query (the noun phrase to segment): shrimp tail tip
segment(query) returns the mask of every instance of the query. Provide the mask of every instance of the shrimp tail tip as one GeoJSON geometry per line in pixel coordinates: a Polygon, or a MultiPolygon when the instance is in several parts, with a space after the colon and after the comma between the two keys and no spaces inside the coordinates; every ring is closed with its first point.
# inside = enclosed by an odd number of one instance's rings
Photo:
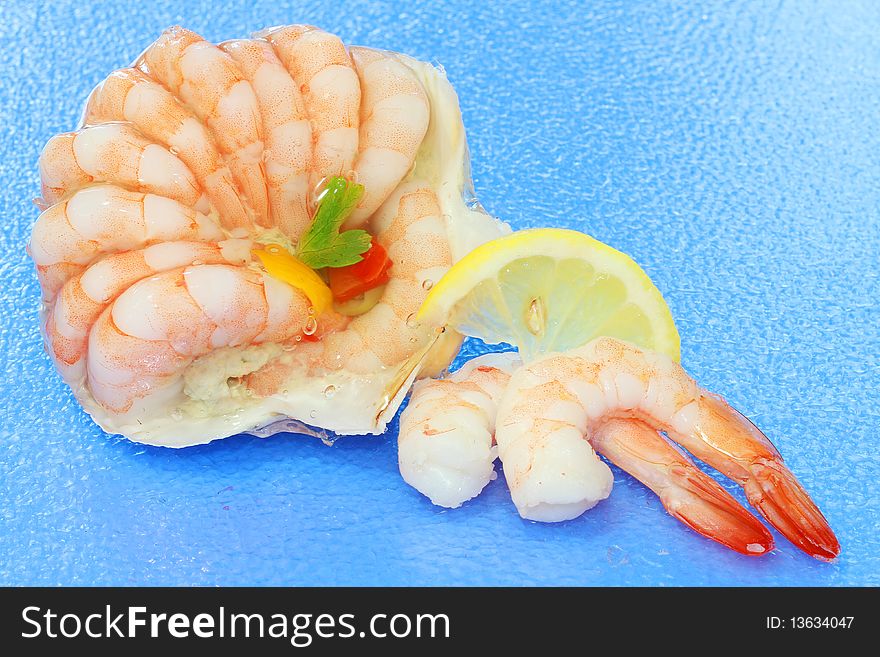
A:
{"type": "Polygon", "coordinates": [[[670,514],[697,532],[735,551],[748,556],[762,556],[774,550],[774,539],[762,523],[745,509],[713,479],[692,465],[674,473],[675,486],[664,492],[660,499],[670,514]]]}
{"type": "Polygon", "coordinates": [[[753,476],[745,485],[746,493],[749,500],[779,532],[800,549],[812,557],[824,561],[832,561],[839,555],[841,550],[839,542],[824,516],[791,472],[780,461],[761,460],[753,464],[750,469],[753,476]]]}

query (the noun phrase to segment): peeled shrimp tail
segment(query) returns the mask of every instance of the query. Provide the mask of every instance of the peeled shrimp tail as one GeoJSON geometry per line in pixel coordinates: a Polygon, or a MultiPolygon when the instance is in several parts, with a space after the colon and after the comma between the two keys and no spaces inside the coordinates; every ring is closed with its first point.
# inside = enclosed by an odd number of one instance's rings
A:
{"type": "Polygon", "coordinates": [[[746,418],[717,396],[705,394],[698,401],[681,410],[674,420],[675,439],[695,455],[742,485],[749,501],[767,520],[789,540],[811,556],[826,560],[834,559],[840,553],[840,546],[826,519],[816,505],[784,463],[781,456],[765,435],[746,418]]]}
{"type": "Polygon", "coordinates": [[[714,480],[694,465],[686,456],[676,449],[655,430],[638,420],[620,419],[609,421],[593,434],[590,441],[597,452],[640,481],[657,494],[666,509],[671,515],[702,535],[743,554],[757,556],[773,550],[773,538],[764,526],[746,510],[714,480]]]}

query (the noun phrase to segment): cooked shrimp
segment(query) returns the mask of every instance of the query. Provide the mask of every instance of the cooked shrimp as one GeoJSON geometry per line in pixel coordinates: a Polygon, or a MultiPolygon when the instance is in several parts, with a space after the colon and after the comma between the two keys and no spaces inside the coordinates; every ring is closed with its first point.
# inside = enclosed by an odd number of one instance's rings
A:
{"type": "Polygon", "coordinates": [[[259,105],[253,89],[230,56],[192,31],[176,26],[165,31],[141,56],[135,65],[174,93],[206,124],[219,148],[227,156],[230,168],[246,202],[253,212],[255,222],[263,226],[272,225],[263,166],[263,137],[259,105]]]}
{"type": "MultiPolygon", "coordinates": [[[[428,376],[447,366],[462,336],[416,325],[413,318],[431,286],[452,264],[453,250],[471,239],[456,234],[482,222],[457,193],[466,158],[454,96],[441,71],[391,54],[357,49],[357,69],[340,38],[310,26],[288,26],[217,46],[178,26],[166,31],[128,67],[114,71],[91,92],[78,131],[51,139],[40,159],[44,197],[29,247],[43,291],[42,327],[48,353],[82,405],[104,429],[148,442],[179,446],[213,440],[289,416],[347,434],[384,429],[416,375],[428,376]],[[242,252],[230,255],[230,243],[274,244],[294,255],[302,233],[311,225],[328,178],[339,175],[366,186],[355,218],[384,246],[393,262],[390,282],[366,292],[359,317],[346,316],[321,303],[310,304],[303,290],[327,292],[305,264],[289,276],[242,252]],[[414,175],[413,157],[424,139],[442,142],[442,134],[425,133],[435,96],[452,128],[454,149],[437,151],[419,182],[405,182],[414,175]]],[[[356,313],[356,299],[340,309],[356,313]]],[[[344,253],[344,238],[331,247],[344,253]]]]}
{"type": "Polygon", "coordinates": [[[430,115],[429,103],[426,92],[412,70],[391,54],[362,47],[351,48],[351,56],[360,80],[363,97],[360,114],[359,152],[354,167],[355,179],[366,188],[363,197],[347,222],[349,228],[361,226],[412,168],[416,153],[427,131],[430,115]]]}
{"type": "Polygon", "coordinates": [[[425,379],[414,384],[409,404],[400,417],[398,448],[398,456],[400,471],[405,481],[425,495],[436,505],[454,508],[477,496],[496,475],[493,466],[497,453],[494,443],[495,420],[498,402],[513,370],[520,364],[517,354],[506,353],[498,354],[492,353],[471,360],[446,379],[425,379]]]}
{"type": "Polygon", "coordinates": [[[200,187],[186,165],[165,148],[146,139],[128,123],[108,123],[54,136],[44,147],[39,160],[43,197],[40,204],[43,209],[60,201],[73,192],[95,182],[109,182],[137,191],[160,195],[194,208],[198,206],[201,193],[200,187]]]}
{"type": "MultiPolygon", "coordinates": [[[[204,125],[168,90],[138,69],[127,68],[115,71],[93,90],[89,98],[83,118],[83,124],[88,125],[119,121],[130,121],[143,135],[166,147],[184,163],[204,190],[210,203],[218,212],[225,227],[232,229],[250,226],[248,212],[239,197],[230,171],[204,125]]],[[[195,206],[207,215],[210,208],[195,206]]]]}
{"type": "Polygon", "coordinates": [[[85,373],[84,362],[89,332],[107,305],[126,289],[138,281],[161,272],[197,264],[245,264],[250,258],[251,240],[227,240],[219,243],[194,242],[190,241],[162,242],[140,250],[127,251],[109,255],[89,266],[83,273],[68,280],[61,289],[48,311],[44,325],[47,350],[54,358],[64,379],[71,384],[82,379],[85,373]]]}
{"type": "Polygon", "coordinates": [[[358,146],[359,110],[361,102],[361,91],[359,80],[345,46],[338,37],[311,26],[293,25],[269,30],[258,35],[271,43],[283,63],[301,89],[305,107],[312,129],[313,149],[311,183],[313,189],[318,188],[323,180],[339,175],[350,176],[358,146]]]}
{"type": "Polygon", "coordinates": [[[369,312],[353,319],[346,330],[328,335],[323,364],[332,369],[343,367],[358,372],[366,372],[404,360],[427,342],[429,332],[414,323],[414,317],[431,286],[425,283],[439,280],[452,263],[445,225],[437,199],[430,187],[416,181],[402,186],[391,196],[372,222],[371,229],[392,260],[391,277],[378,304],[369,312]]]}
{"type": "MultiPolygon", "coordinates": [[[[600,436],[595,446],[657,488],[668,489],[671,484],[681,485],[682,479],[658,471],[682,468],[682,463],[669,458],[669,452],[640,428],[615,433],[619,425],[606,426],[611,419],[630,419],[664,432],[696,456],[740,484],[749,500],[775,528],[801,549],[818,559],[833,559],[839,552],[839,544],[824,517],[786,466],[769,440],[752,424],[719,397],[702,389],[671,359],[611,338],[600,338],[565,354],[550,354],[516,370],[499,405],[495,436],[513,501],[524,518],[555,521],[575,517],[607,495],[611,485],[610,470],[595,456],[584,437],[600,436]]],[[[691,518],[703,513],[707,519],[716,514],[717,493],[701,491],[699,501],[690,495],[694,489],[670,490],[667,500],[691,518]],[[688,504],[699,504],[699,510],[684,508],[688,504]]],[[[719,541],[736,543],[736,537],[724,535],[731,523],[716,526],[711,518],[700,525],[719,541]]],[[[758,540],[745,551],[768,549],[768,543],[758,540]]]]}
{"type": "Polygon", "coordinates": [[[87,356],[87,374],[91,394],[97,402],[116,413],[145,412],[180,395],[183,389],[183,373],[193,360],[223,347],[239,347],[267,342],[283,342],[301,333],[309,316],[307,298],[293,287],[252,269],[221,264],[205,264],[173,269],[141,280],[127,288],[101,314],[90,331],[87,356]]]}
{"type": "Polygon", "coordinates": [[[414,318],[432,283],[440,278],[451,265],[452,259],[438,202],[430,187],[416,181],[401,186],[374,216],[372,229],[392,260],[391,277],[378,302],[371,310],[350,320],[329,314],[318,319],[321,341],[305,343],[248,377],[248,387],[259,396],[271,395],[286,387],[292,378],[306,375],[313,376],[320,372],[341,370],[360,375],[369,374],[400,363],[425,346],[430,338],[430,330],[414,323],[414,318]]]}
{"type": "Polygon", "coordinates": [[[312,139],[311,128],[299,88],[276,55],[269,43],[262,40],[235,40],[220,44],[220,48],[231,55],[253,87],[260,107],[265,137],[264,157],[269,198],[274,222],[288,236],[295,242],[311,222],[308,203],[309,195],[309,171],[312,153],[312,139]]]}
{"type": "Polygon", "coordinates": [[[28,249],[35,263],[45,300],[52,300],[60,288],[70,277],[79,273],[91,262],[101,254],[137,249],[154,242],[184,240],[213,241],[223,239],[223,233],[209,218],[171,199],[156,195],[130,191],[112,185],[100,184],[81,189],[65,200],[50,207],[40,215],[34,227],[28,249]]]}
{"type": "MultiPolygon", "coordinates": [[[[399,464],[403,479],[441,506],[455,507],[477,495],[494,476],[493,462],[497,455],[493,434],[498,404],[513,372],[522,364],[516,354],[489,354],[470,361],[451,377],[440,380],[426,380],[415,384],[408,407],[401,416],[399,436],[399,464]]],[[[636,419],[613,419],[602,424],[589,438],[595,450],[644,483],[657,494],[670,514],[702,534],[744,554],[759,555],[773,550],[773,539],[762,524],[737,503],[735,499],[653,429],[636,419]]]]}

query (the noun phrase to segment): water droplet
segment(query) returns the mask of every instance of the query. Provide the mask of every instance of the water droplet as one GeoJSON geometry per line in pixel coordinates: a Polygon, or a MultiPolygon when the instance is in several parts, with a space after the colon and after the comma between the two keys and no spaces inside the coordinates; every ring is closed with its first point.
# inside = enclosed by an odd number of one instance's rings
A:
{"type": "Polygon", "coordinates": [[[329,385],[324,389],[324,393],[325,397],[330,398],[335,394],[337,389],[334,385],[329,385]]]}
{"type": "Polygon", "coordinates": [[[430,290],[433,286],[433,281],[429,279],[425,279],[422,284],[422,288],[425,290],[430,290]]]}
{"type": "Polygon", "coordinates": [[[204,262],[204,261],[197,259],[195,260],[193,260],[191,264],[194,266],[198,266],[206,264],[204,262]]]}
{"type": "Polygon", "coordinates": [[[183,418],[183,412],[180,408],[176,408],[171,411],[170,416],[174,421],[181,421],[183,418]]]}
{"type": "Polygon", "coordinates": [[[416,318],[417,313],[412,313],[406,317],[406,326],[410,328],[418,328],[419,324],[416,318]]]}
{"type": "Polygon", "coordinates": [[[302,336],[298,335],[294,338],[296,342],[301,342],[302,340],[302,336]]]}
{"type": "Polygon", "coordinates": [[[269,253],[274,254],[279,254],[283,251],[282,250],[280,246],[273,244],[271,244],[267,246],[265,250],[269,253]]]}
{"type": "Polygon", "coordinates": [[[314,419],[315,418],[317,417],[317,411],[315,410],[311,410],[309,414],[310,418],[314,419]]]}
{"type": "Polygon", "coordinates": [[[625,550],[619,546],[613,545],[607,549],[607,559],[610,564],[615,567],[629,563],[629,558],[625,550]]]}
{"type": "Polygon", "coordinates": [[[414,343],[418,342],[418,338],[414,337],[412,337],[408,340],[412,343],[414,343]]]}
{"type": "Polygon", "coordinates": [[[179,153],[179,149],[173,146],[169,146],[169,151],[172,155],[177,156],[179,153]]]}
{"type": "Polygon", "coordinates": [[[354,183],[358,183],[359,176],[356,170],[349,170],[345,175],[346,179],[354,183]]]}
{"type": "Polygon", "coordinates": [[[318,328],[317,321],[313,315],[309,315],[305,325],[302,330],[303,334],[309,336],[314,335],[318,328]]]}

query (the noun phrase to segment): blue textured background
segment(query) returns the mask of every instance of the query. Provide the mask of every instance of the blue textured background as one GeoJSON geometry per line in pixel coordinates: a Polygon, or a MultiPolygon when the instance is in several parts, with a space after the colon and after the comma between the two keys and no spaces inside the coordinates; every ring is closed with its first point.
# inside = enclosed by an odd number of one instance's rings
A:
{"type": "Polygon", "coordinates": [[[880,585],[878,422],[880,201],[880,4],[873,2],[698,3],[601,1],[516,4],[471,3],[306,2],[281,8],[282,2],[0,2],[0,215],[2,219],[0,497],[0,584],[753,584],[880,585]],[[302,437],[236,438],[176,453],[109,438],[91,423],[55,374],[40,345],[36,320],[38,289],[24,246],[37,212],[30,200],[38,194],[37,155],[50,135],[73,128],[86,94],[107,72],[132,60],[164,28],[178,21],[217,41],[283,22],[313,22],[348,40],[442,62],[459,93],[470,142],[477,193],[486,207],[517,227],[548,225],[578,227],[628,253],[644,266],[667,297],[682,333],[684,365],[707,387],[720,392],[767,430],[842,539],[843,556],[832,566],[813,561],[778,537],[779,550],[762,560],[743,558],[697,536],[666,515],[654,496],[619,471],[612,497],[582,518],[557,526],[524,523],[510,504],[503,480],[492,483],[481,498],[456,511],[438,510],[403,483],[397,471],[394,430],[377,439],[342,439],[332,448],[302,437]]]}

